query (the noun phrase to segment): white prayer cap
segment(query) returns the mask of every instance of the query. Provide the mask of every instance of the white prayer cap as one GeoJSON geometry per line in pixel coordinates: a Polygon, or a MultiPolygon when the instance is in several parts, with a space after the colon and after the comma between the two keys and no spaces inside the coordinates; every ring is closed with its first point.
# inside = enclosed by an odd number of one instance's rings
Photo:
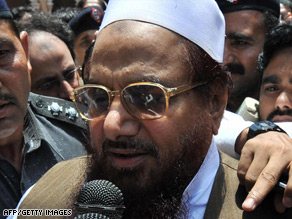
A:
{"type": "Polygon", "coordinates": [[[223,59],[223,55],[225,38],[225,26],[224,17],[215,0],[109,0],[109,2],[100,29],[101,30],[111,23],[121,20],[136,20],[143,21],[159,25],[185,37],[199,46],[215,60],[221,63],[223,59]]]}

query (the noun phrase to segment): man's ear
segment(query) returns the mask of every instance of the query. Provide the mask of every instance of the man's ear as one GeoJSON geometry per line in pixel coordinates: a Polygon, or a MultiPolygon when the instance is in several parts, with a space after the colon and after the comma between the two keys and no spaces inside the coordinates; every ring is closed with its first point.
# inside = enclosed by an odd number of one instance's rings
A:
{"type": "Polygon", "coordinates": [[[210,102],[210,115],[213,121],[213,125],[212,130],[214,135],[216,135],[218,134],[218,130],[220,126],[221,121],[223,117],[223,114],[227,104],[228,98],[228,92],[227,88],[222,85],[215,82],[210,85],[210,90],[211,96],[212,94],[209,104],[210,102]]]}
{"type": "Polygon", "coordinates": [[[27,32],[23,31],[20,34],[20,39],[24,50],[27,58],[27,63],[29,71],[30,73],[32,68],[29,60],[29,43],[28,36],[27,32]]]}

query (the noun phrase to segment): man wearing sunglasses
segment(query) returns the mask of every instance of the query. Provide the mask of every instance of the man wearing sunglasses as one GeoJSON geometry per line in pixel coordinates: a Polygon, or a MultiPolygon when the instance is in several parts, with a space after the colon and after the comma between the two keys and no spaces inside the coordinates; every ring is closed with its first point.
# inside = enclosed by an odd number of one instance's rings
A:
{"type": "MultiPolygon", "coordinates": [[[[221,67],[225,35],[224,18],[215,1],[209,0],[171,0],[167,1],[157,0],[111,0],[109,4],[93,50],[90,70],[87,84],[75,89],[70,96],[83,118],[89,120],[91,145],[96,152],[90,157],[75,159],[56,166],[35,185],[20,205],[20,209],[32,208],[39,209],[57,209],[74,208],[77,194],[84,183],[96,179],[106,179],[117,185],[123,193],[126,209],[122,218],[242,218],[260,218],[277,218],[278,214],[273,209],[267,207],[271,200],[267,199],[266,203],[253,212],[244,212],[235,202],[235,198],[240,204],[247,195],[243,187],[239,187],[236,174],[237,162],[224,154],[219,154],[213,140],[213,134],[217,134],[226,104],[230,87],[230,77],[221,67]]],[[[284,218],[291,218],[291,211],[284,218]]]]}

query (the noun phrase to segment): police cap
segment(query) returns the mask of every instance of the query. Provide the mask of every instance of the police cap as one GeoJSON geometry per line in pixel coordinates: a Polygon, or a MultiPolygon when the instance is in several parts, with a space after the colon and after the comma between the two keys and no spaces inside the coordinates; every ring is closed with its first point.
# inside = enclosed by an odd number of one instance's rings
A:
{"type": "Polygon", "coordinates": [[[278,0],[216,0],[220,8],[223,13],[233,12],[243,10],[251,10],[268,11],[270,12],[278,18],[280,15],[280,1],[278,0]]]}
{"type": "Polygon", "coordinates": [[[13,17],[11,12],[7,5],[6,1],[4,0],[0,0],[0,19],[12,19],[13,17]]]}
{"type": "Polygon", "coordinates": [[[104,15],[104,12],[100,7],[96,6],[90,6],[92,7],[88,7],[80,12],[79,14],[70,20],[69,25],[75,34],[76,36],[82,32],[89,30],[95,29],[98,30],[99,28],[104,15]]]}

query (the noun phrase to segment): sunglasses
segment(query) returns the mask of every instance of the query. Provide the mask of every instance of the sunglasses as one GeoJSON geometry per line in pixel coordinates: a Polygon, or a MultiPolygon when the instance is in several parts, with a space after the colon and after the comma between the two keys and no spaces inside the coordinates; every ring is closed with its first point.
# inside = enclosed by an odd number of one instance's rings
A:
{"type": "Polygon", "coordinates": [[[136,118],[144,120],[151,120],[160,118],[166,114],[169,106],[169,98],[192,89],[207,83],[206,82],[180,86],[173,88],[168,88],[158,83],[146,82],[140,82],[138,83],[133,83],[128,85],[120,91],[112,91],[105,86],[88,84],[77,88],[70,93],[70,98],[74,103],[78,111],[83,118],[87,120],[91,120],[105,117],[115,96],[120,96],[123,105],[129,114],[136,118]]]}

